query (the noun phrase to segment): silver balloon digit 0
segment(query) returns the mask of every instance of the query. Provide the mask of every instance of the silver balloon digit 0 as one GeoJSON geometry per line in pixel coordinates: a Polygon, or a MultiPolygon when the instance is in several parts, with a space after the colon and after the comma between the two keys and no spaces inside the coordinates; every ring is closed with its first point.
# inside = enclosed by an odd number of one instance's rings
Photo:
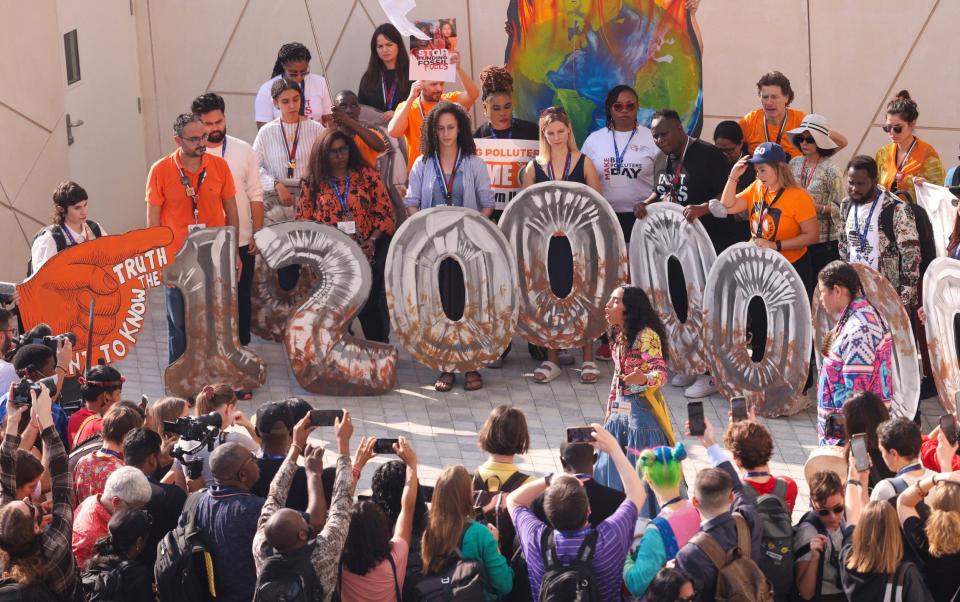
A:
{"type": "Polygon", "coordinates": [[[929,266],[923,278],[923,305],[926,317],[926,336],[934,380],[938,390],[941,402],[947,411],[954,413],[957,409],[957,396],[960,391],[960,346],[958,342],[957,317],[960,312],[960,261],[950,258],[943,257],[935,259],[929,266]]]}

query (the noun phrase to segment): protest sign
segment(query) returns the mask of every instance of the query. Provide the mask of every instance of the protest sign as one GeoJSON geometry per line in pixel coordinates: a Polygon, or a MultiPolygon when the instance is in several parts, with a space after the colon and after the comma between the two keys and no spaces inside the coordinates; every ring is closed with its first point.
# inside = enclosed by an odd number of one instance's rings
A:
{"type": "Polygon", "coordinates": [[[538,141],[503,139],[476,139],[477,154],[486,164],[495,196],[495,209],[502,211],[506,206],[521,190],[521,173],[524,167],[538,152],[538,141]]]}
{"type": "Polygon", "coordinates": [[[25,327],[30,328],[40,323],[47,323],[55,334],[73,332],[78,340],[67,371],[71,375],[81,372],[86,364],[87,339],[92,335],[92,355],[90,365],[96,365],[101,359],[106,363],[116,362],[127,356],[136,344],[143,327],[146,310],[146,290],[161,284],[161,271],[174,260],[169,245],[173,239],[173,232],[167,227],[157,227],[103,237],[67,248],[54,256],[26,281],[16,287],[20,297],[19,309],[25,327]],[[90,301],[95,302],[92,334],[89,329],[90,301]]]}
{"type": "Polygon", "coordinates": [[[415,22],[416,27],[426,35],[428,39],[420,39],[412,35],[409,39],[410,43],[409,80],[425,80],[451,82],[456,81],[456,66],[450,63],[450,53],[457,50],[456,19],[419,20],[415,22]]]}

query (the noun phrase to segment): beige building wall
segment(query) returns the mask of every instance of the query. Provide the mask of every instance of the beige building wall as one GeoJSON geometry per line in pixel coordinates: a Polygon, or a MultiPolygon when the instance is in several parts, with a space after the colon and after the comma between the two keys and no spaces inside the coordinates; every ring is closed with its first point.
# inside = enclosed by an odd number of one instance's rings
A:
{"type": "MultiPolygon", "coordinates": [[[[872,154],[887,140],[880,128],[887,99],[900,88],[907,88],[920,105],[920,136],[935,145],[947,166],[955,164],[960,134],[960,80],[955,64],[960,48],[954,25],[960,21],[960,1],[937,0],[702,0],[697,16],[704,40],[704,133],[707,138],[718,121],[738,117],[758,106],[754,83],[763,72],[778,68],[790,77],[797,96],[794,107],[824,114],[851,142],[836,160],[843,162],[855,152],[872,154]]],[[[254,137],[253,100],[258,87],[268,78],[280,45],[291,40],[303,41],[315,56],[310,68],[326,75],[331,91],[356,87],[368,61],[370,36],[375,26],[386,20],[377,0],[130,0],[136,25],[145,153],[118,157],[102,166],[145,175],[150,163],[173,148],[171,122],[198,94],[212,90],[226,97],[229,133],[251,141],[254,137]]],[[[48,220],[50,191],[59,180],[71,178],[83,183],[85,174],[70,174],[63,147],[64,77],[62,41],[57,22],[56,0],[0,1],[0,235],[8,244],[0,270],[0,281],[20,277],[27,254],[27,238],[48,220]]],[[[506,0],[419,0],[410,17],[456,17],[464,65],[475,75],[485,65],[504,61],[506,0]]],[[[97,198],[94,214],[112,233],[142,224],[129,207],[143,198],[105,194],[97,198]]],[[[99,5],[128,4],[128,0],[89,0],[92,11],[99,5]]]]}

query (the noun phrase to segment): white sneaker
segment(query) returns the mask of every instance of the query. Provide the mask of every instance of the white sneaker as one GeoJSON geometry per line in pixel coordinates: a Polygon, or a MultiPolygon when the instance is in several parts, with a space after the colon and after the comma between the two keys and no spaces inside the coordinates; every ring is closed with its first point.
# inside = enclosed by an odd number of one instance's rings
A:
{"type": "Polygon", "coordinates": [[[691,386],[685,389],[684,393],[685,397],[692,398],[699,398],[706,397],[713,393],[717,390],[714,384],[714,380],[708,375],[701,375],[696,378],[696,382],[691,386]]]}
{"type": "Polygon", "coordinates": [[[558,351],[558,364],[561,366],[567,366],[575,364],[575,359],[568,349],[562,349],[558,351]]]}
{"type": "Polygon", "coordinates": [[[688,387],[693,384],[696,379],[696,375],[690,374],[676,373],[671,379],[669,384],[675,387],[684,388],[688,387]]]}

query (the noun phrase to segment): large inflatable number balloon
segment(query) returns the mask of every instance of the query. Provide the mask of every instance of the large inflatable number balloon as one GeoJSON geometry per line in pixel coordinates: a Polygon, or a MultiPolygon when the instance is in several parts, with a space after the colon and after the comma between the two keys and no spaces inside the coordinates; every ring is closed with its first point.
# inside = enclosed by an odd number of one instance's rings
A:
{"type": "Polygon", "coordinates": [[[960,311],[960,261],[951,258],[942,257],[934,260],[925,273],[923,283],[924,310],[926,315],[926,334],[931,366],[941,402],[948,411],[953,412],[957,411],[957,397],[960,392],[960,348],[957,324],[960,311]]]}
{"type": "MultiPolygon", "coordinates": [[[[908,418],[912,420],[916,413],[920,395],[919,355],[912,331],[909,317],[897,292],[883,275],[866,265],[856,263],[852,264],[859,276],[865,297],[877,310],[882,320],[890,328],[893,344],[893,398],[892,410],[895,415],[908,418]]],[[[822,365],[821,349],[825,336],[836,326],[836,318],[825,311],[820,300],[820,286],[818,282],[813,301],[814,346],[818,366],[822,365]]]]}
{"type": "Polygon", "coordinates": [[[237,243],[234,228],[220,227],[194,231],[187,238],[174,263],[164,270],[164,282],[175,286],[183,295],[187,344],[184,354],[165,370],[164,381],[167,394],[187,397],[196,394],[204,385],[221,381],[229,383],[236,389],[251,389],[261,386],[265,379],[264,367],[257,356],[240,346],[236,329],[237,317],[237,243]]]}
{"type": "Polygon", "coordinates": [[[578,347],[590,342],[607,329],[604,307],[611,293],[627,279],[627,259],[625,242],[618,220],[609,203],[597,192],[585,185],[568,182],[545,182],[526,188],[510,202],[499,220],[500,227],[516,255],[516,268],[519,273],[519,334],[532,344],[555,349],[578,347]],[[556,235],[565,236],[571,245],[573,274],[572,289],[562,300],[551,289],[547,260],[550,238],[556,235]]]}
{"type": "Polygon", "coordinates": [[[646,218],[636,221],[631,237],[630,258],[632,282],[646,291],[665,328],[669,344],[669,366],[673,371],[684,374],[702,374],[710,368],[704,336],[703,291],[707,277],[716,259],[716,252],[703,225],[698,221],[691,223],[684,218],[682,206],[672,203],[660,202],[650,206],[646,218]],[[676,260],[682,269],[687,305],[685,320],[676,311],[677,300],[672,298],[668,266],[671,259],[676,260]]]}
{"type": "Polygon", "coordinates": [[[348,326],[367,300],[372,278],[369,263],[359,246],[349,237],[333,227],[313,222],[293,221],[267,226],[254,236],[266,266],[276,269],[295,264],[311,267],[319,276],[319,282],[307,299],[290,317],[284,335],[284,343],[291,367],[301,386],[311,392],[332,395],[376,395],[391,390],[395,384],[397,355],[393,345],[363,340],[347,334],[348,326]]]}
{"type": "Polygon", "coordinates": [[[812,344],[810,306],[804,284],[792,266],[780,253],[748,243],[737,243],[721,253],[708,276],[704,292],[704,305],[706,312],[707,340],[710,347],[714,380],[721,393],[728,399],[738,395],[744,395],[760,415],[771,417],[793,414],[803,409],[809,403],[800,394],[807,378],[812,344]],[[767,318],[766,346],[759,362],[753,362],[746,335],[748,306],[754,297],[760,297],[765,307],[767,318]]]}
{"type": "Polygon", "coordinates": [[[464,372],[476,370],[498,358],[513,337],[517,319],[517,263],[506,239],[493,223],[477,211],[458,207],[443,206],[420,211],[407,219],[395,234],[388,253],[385,273],[387,297],[394,334],[414,359],[433,369],[445,372],[464,372]],[[438,282],[439,265],[447,258],[457,260],[463,273],[465,285],[464,313],[460,319],[452,320],[444,312],[438,282]]]}

